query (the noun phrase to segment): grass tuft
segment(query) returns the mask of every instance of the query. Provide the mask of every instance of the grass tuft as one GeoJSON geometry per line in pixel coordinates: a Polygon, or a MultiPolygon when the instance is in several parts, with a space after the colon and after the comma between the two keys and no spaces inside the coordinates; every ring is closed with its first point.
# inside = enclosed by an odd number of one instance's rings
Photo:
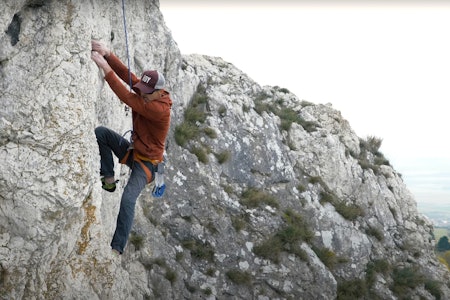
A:
{"type": "Polygon", "coordinates": [[[250,273],[245,271],[242,271],[238,269],[232,269],[226,272],[226,276],[234,283],[239,285],[243,285],[250,286],[252,282],[252,277],[250,273]]]}
{"type": "Polygon", "coordinates": [[[241,203],[246,206],[250,208],[254,208],[258,207],[263,204],[264,204],[277,208],[279,207],[278,200],[277,202],[276,198],[262,191],[255,188],[250,188],[248,189],[242,193],[241,198],[241,203]]]}

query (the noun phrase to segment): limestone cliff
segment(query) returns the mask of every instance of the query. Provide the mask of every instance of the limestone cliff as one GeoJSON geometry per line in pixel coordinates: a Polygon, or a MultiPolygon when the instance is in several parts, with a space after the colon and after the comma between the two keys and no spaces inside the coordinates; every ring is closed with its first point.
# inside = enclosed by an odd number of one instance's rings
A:
{"type": "Polygon", "coordinates": [[[2,5],[1,20],[0,76],[2,108],[0,112],[0,149],[2,164],[0,171],[0,298],[6,299],[359,299],[449,299],[449,273],[434,256],[431,224],[418,213],[415,202],[400,176],[379,151],[380,139],[358,137],[338,111],[329,106],[301,101],[285,88],[260,86],[244,73],[222,59],[196,55],[182,56],[164,23],[157,1],[126,1],[129,46],[132,70],[137,74],[149,67],[163,70],[174,100],[166,173],[167,191],[163,199],[153,199],[148,187],[139,198],[133,232],[124,255],[118,258],[112,255],[109,246],[122,191],[129,170],[117,164],[120,188],[113,194],[102,191],[98,175],[99,159],[93,128],[102,124],[123,133],[130,129],[130,114],[110,90],[90,57],[90,39],[100,39],[109,44],[114,52],[126,62],[126,52],[121,1],[79,1],[9,0],[2,5]]]}

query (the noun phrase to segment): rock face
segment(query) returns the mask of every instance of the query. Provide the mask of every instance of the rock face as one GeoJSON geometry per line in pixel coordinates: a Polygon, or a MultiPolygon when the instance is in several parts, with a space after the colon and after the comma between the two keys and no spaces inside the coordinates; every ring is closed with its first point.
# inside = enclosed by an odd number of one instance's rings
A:
{"type": "Polygon", "coordinates": [[[328,105],[319,105],[301,101],[286,89],[277,87],[261,87],[244,73],[222,59],[196,55],[182,56],[165,25],[157,1],[127,1],[126,11],[131,69],[137,74],[150,67],[164,71],[174,102],[166,171],[167,192],[162,199],[152,199],[149,186],[139,198],[133,231],[123,256],[112,256],[109,245],[115,225],[122,190],[129,171],[120,165],[116,166],[121,182],[117,192],[110,194],[102,190],[99,181],[99,157],[93,129],[101,124],[122,133],[130,129],[130,114],[110,90],[90,57],[90,40],[103,39],[123,61],[127,60],[121,1],[6,1],[0,14],[2,33],[0,55],[1,76],[0,149],[2,164],[0,171],[0,298],[5,299],[331,299],[448,299],[450,295],[448,270],[434,257],[432,225],[418,213],[415,202],[400,176],[379,151],[380,140],[376,138],[359,139],[339,112],[328,105]]]}

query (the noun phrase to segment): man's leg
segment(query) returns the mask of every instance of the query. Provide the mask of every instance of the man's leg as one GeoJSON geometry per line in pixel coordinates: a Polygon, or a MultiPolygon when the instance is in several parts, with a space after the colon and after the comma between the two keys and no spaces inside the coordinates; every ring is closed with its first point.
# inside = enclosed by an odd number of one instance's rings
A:
{"type": "Polygon", "coordinates": [[[95,133],[97,140],[101,159],[100,174],[106,178],[111,178],[114,182],[114,163],[113,159],[112,152],[120,159],[124,157],[126,153],[130,143],[124,138],[120,135],[112,130],[102,126],[100,126],[95,129],[95,133]]]}
{"type": "Polygon", "coordinates": [[[135,162],[132,167],[132,171],[128,182],[123,192],[121,200],[119,215],[118,215],[116,228],[111,245],[112,249],[118,250],[122,254],[126,244],[133,224],[136,200],[147,183],[147,178],[145,172],[139,163],[135,162]]]}

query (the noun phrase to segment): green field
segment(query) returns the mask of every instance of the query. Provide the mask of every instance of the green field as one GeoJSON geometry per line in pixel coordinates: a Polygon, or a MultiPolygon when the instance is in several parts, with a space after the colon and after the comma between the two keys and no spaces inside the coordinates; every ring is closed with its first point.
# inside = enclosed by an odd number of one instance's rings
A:
{"type": "Polygon", "coordinates": [[[439,240],[442,236],[446,236],[449,237],[450,235],[450,229],[447,227],[434,227],[434,234],[436,242],[440,241],[439,240]]]}

